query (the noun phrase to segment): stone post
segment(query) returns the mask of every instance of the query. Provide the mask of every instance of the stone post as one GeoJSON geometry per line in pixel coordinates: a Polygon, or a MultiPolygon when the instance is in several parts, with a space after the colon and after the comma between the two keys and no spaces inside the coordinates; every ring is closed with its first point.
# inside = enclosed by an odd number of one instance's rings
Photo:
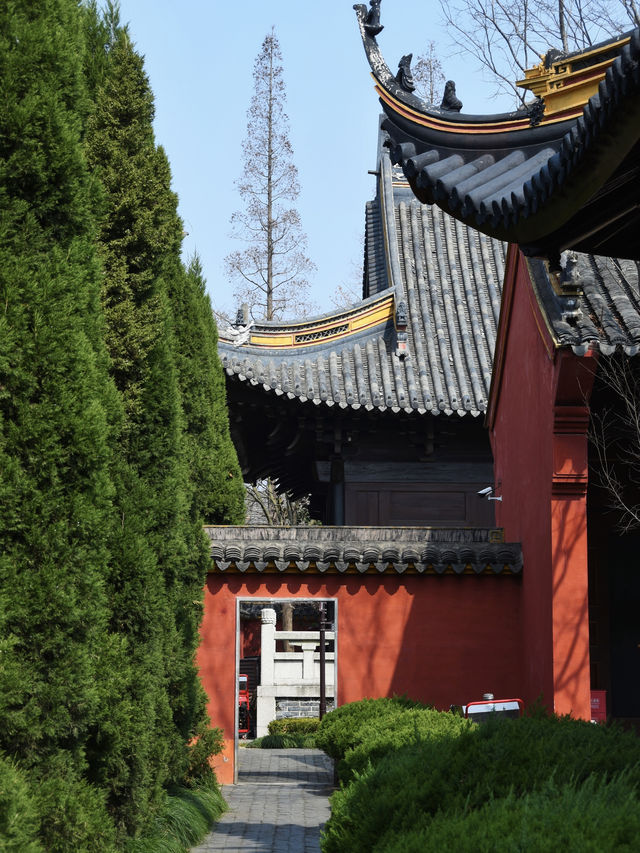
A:
{"type": "Polygon", "coordinates": [[[261,611],[261,684],[257,690],[256,719],[256,736],[261,737],[268,734],[268,724],[276,717],[276,702],[274,686],[275,674],[275,649],[276,611],[271,608],[266,608],[261,611]]]}
{"type": "Polygon", "coordinates": [[[274,680],[275,637],[276,623],[276,614],[275,609],[268,608],[261,610],[261,685],[274,685],[274,680]]]}

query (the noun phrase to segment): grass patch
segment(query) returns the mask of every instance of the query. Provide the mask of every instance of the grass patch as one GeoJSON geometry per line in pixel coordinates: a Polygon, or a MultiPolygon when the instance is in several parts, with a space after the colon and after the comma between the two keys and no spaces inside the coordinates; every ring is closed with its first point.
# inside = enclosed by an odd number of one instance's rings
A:
{"type": "Polygon", "coordinates": [[[193,789],[181,788],[176,789],[167,797],[167,807],[163,815],[158,817],[152,834],[129,842],[126,853],[187,853],[190,848],[201,841],[227,808],[218,785],[211,785],[193,789]]]}

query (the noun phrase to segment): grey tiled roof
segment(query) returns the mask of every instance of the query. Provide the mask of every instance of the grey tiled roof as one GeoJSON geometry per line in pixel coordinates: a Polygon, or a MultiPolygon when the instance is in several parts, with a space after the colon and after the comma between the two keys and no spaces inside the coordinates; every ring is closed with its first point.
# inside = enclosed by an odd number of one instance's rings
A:
{"type": "Polygon", "coordinates": [[[502,531],[486,529],[363,527],[220,527],[206,526],[205,530],[211,542],[211,554],[215,568],[221,571],[283,571],[288,570],[330,572],[416,572],[420,574],[516,574],[522,572],[522,553],[520,544],[502,542],[502,531]]]}
{"type": "Polygon", "coordinates": [[[559,345],[570,346],[576,354],[583,355],[590,349],[599,351],[606,355],[611,355],[617,350],[622,350],[628,355],[636,355],[640,350],[640,290],[638,280],[638,265],[633,261],[579,254],[577,268],[579,275],[577,282],[580,292],[577,298],[578,312],[567,311],[567,298],[555,294],[548,275],[546,266],[541,260],[529,260],[531,279],[559,345]]]}
{"type": "MultiPolygon", "coordinates": [[[[398,335],[391,315],[384,324],[331,340],[279,349],[246,343],[236,347],[221,331],[219,350],[226,374],[234,380],[263,388],[267,391],[319,405],[386,410],[478,415],[486,410],[501,292],[505,246],[416,201],[407,185],[393,176],[388,152],[382,154],[378,198],[367,207],[367,230],[365,286],[372,295],[361,304],[364,308],[392,295],[396,309],[404,302],[406,309],[407,356],[398,357],[398,335]],[[382,282],[391,284],[387,290],[378,290],[382,282]]],[[[329,319],[338,329],[344,316],[338,312],[316,320],[317,324],[329,319]]],[[[287,324],[263,323],[259,331],[282,331],[287,324]]]]}

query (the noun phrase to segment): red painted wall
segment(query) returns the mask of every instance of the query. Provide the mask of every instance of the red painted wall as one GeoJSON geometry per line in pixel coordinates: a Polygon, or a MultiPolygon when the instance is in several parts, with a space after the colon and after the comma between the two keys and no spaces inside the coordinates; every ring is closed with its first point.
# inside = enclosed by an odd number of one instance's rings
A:
{"type": "Polygon", "coordinates": [[[588,359],[575,357],[570,350],[556,350],[537,304],[524,257],[511,246],[508,258],[489,420],[495,467],[496,491],[504,500],[496,503],[496,523],[504,527],[506,540],[523,543],[522,629],[524,698],[528,705],[540,696],[547,706],[559,712],[589,719],[588,591],[586,513],[587,452],[585,395],[591,385],[584,368],[588,359]]]}
{"type": "Polygon", "coordinates": [[[508,576],[369,576],[227,575],[209,574],[205,592],[205,604],[198,660],[202,681],[209,698],[209,713],[213,724],[223,728],[227,748],[216,766],[219,782],[233,782],[233,763],[236,639],[236,598],[336,598],[338,603],[338,705],[359,699],[404,693],[447,710],[450,704],[463,704],[489,691],[498,696],[518,696],[522,688],[519,634],[520,578],[508,576]]]}

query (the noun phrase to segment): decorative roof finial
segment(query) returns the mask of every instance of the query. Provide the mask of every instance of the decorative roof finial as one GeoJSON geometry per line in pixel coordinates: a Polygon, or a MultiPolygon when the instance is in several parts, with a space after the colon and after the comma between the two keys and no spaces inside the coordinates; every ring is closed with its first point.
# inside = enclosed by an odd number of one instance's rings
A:
{"type": "Polygon", "coordinates": [[[455,81],[450,80],[445,83],[444,95],[440,107],[442,110],[456,112],[460,112],[463,105],[461,101],[458,98],[456,94],[455,81]]]}
{"type": "Polygon", "coordinates": [[[409,54],[402,57],[399,63],[399,69],[395,79],[403,89],[408,92],[413,92],[415,89],[411,69],[412,54],[409,54]]]}
{"type": "Polygon", "coordinates": [[[380,10],[381,0],[370,0],[370,9],[368,13],[364,27],[368,35],[374,37],[380,33],[384,27],[380,23],[380,10]]]}

